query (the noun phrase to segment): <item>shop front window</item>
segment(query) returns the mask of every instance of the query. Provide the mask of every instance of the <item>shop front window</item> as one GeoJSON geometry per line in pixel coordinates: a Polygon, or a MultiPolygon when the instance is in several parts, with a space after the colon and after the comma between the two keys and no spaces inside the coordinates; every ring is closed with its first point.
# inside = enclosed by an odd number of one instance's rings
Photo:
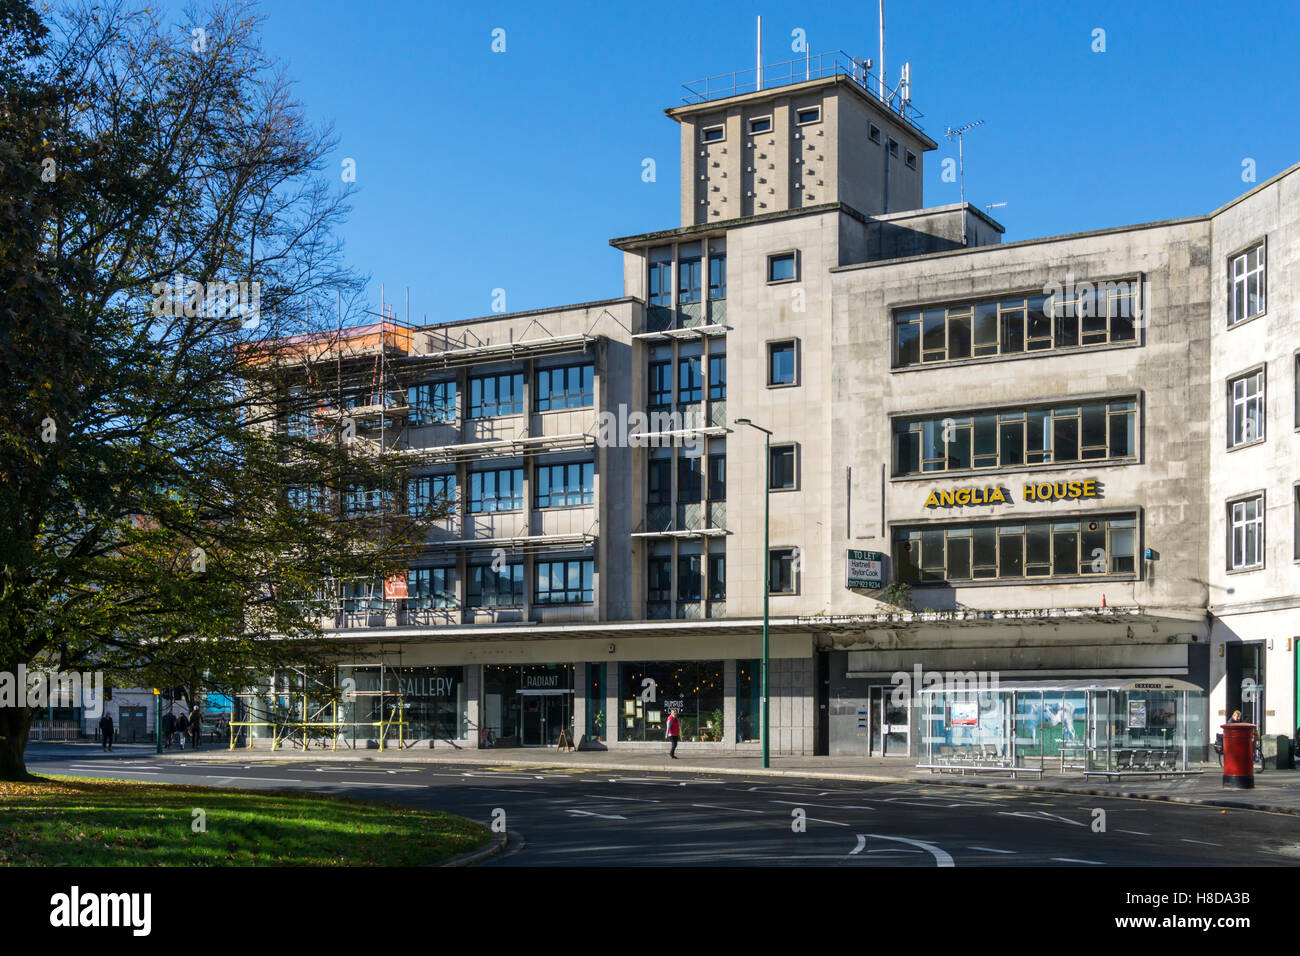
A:
{"type": "Polygon", "coordinates": [[[339,671],[340,686],[349,687],[353,692],[345,696],[339,707],[342,734],[353,741],[378,739],[381,735],[395,741],[400,735],[403,740],[441,740],[464,739],[467,734],[465,681],[463,666],[381,668],[377,666],[340,666],[339,671]]]}
{"type": "Polygon", "coordinates": [[[739,743],[761,741],[761,660],[743,660],[737,662],[736,701],[737,707],[735,740],[739,743]]]}
{"type": "Polygon", "coordinates": [[[485,665],[483,669],[483,712],[480,744],[487,746],[556,746],[563,731],[572,740],[573,724],[574,664],[536,664],[532,665],[485,665]]]}
{"type": "Polygon", "coordinates": [[[619,666],[619,741],[661,741],[665,739],[665,720],[672,710],[678,711],[682,741],[721,742],[723,733],[724,691],[722,661],[707,662],[662,662],[624,663],[619,666]]]}

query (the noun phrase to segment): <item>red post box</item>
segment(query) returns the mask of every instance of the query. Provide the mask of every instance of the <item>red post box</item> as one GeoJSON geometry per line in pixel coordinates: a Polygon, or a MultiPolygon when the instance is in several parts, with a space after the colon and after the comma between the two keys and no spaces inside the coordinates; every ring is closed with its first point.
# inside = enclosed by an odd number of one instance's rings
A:
{"type": "Polygon", "coordinates": [[[1250,789],[1254,787],[1254,741],[1256,728],[1254,724],[1241,722],[1222,724],[1223,742],[1223,768],[1222,785],[1229,788],[1250,789]]]}

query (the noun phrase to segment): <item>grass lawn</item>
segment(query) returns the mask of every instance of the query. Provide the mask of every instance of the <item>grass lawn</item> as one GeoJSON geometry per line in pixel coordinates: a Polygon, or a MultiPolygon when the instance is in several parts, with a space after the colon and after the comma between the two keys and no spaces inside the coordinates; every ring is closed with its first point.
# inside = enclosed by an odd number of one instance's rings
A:
{"type": "Polygon", "coordinates": [[[235,865],[307,866],[423,865],[440,861],[483,845],[491,836],[486,827],[456,816],[424,809],[297,792],[239,790],[54,776],[21,783],[0,782],[0,865],[152,866],[235,865]],[[206,832],[195,832],[196,809],[204,811],[206,832]]]}

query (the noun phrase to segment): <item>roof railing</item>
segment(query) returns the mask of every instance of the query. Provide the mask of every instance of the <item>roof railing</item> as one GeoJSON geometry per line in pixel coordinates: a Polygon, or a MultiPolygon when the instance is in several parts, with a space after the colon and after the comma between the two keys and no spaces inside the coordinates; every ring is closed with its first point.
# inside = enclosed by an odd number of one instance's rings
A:
{"type": "MultiPolygon", "coordinates": [[[[878,78],[867,69],[867,61],[851,56],[842,49],[762,66],[762,91],[827,77],[844,76],[917,129],[922,129],[918,119],[924,115],[897,93],[881,98],[878,78]]],[[[760,91],[757,68],[722,74],[682,84],[686,94],[682,97],[683,103],[690,105],[760,91]]]]}

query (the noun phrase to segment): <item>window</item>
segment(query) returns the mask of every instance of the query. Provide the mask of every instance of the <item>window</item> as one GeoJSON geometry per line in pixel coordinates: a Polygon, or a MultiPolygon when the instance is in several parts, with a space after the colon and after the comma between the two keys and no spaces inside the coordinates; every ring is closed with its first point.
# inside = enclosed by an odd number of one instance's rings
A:
{"type": "Polygon", "coordinates": [[[445,510],[449,513],[454,513],[457,490],[456,474],[418,476],[409,478],[407,482],[407,495],[408,513],[412,515],[425,515],[432,509],[440,512],[445,510]]]}
{"type": "Polygon", "coordinates": [[[667,406],[672,404],[672,392],[671,363],[667,361],[658,361],[649,363],[648,372],[649,391],[647,405],[652,408],[667,406]]]}
{"type": "Polygon", "coordinates": [[[725,254],[712,254],[709,258],[709,299],[714,300],[725,299],[727,295],[726,286],[727,279],[726,258],[725,254]]]}
{"type": "Polygon", "coordinates": [[[917,156],[913,151],[907,150],[905,154],[905,162],[908,167],[916,169],[917,165],[917,156]]]}
{"type": "Polygon", "coordinates": [[[678,466],[677,499],[679,504],[699,503],[702,499],[703,487],[703,460],[700,456],[692,457],[681,456],[677,458],[678,466]]]}
{"type": "Polygon", "coordinates": [[[726,499],[726,453],[715,453],[708,456],[707,469],[708,500],[713,501],[722,501],[726,499]]]}
{"type": "Polygon", "coordinates": [[[384,509],[388,503],[388,496],[377,489],[370,489],[350,484],[344,491],[342,497],[343,515],[358,515],[378,512],[384,509]]]}
{"type": "Polygon", "coordinates": [[[804,108],[796,110],[796,125],[804,125],[819,122],[821,118],[821,113],[819,105],[812,107],[804,108]]]}
{"type": "Polygon", "coordinates": [[[769,594],[797,594],[797,575],[796,559],[797,549],[772,549],[769,554],[769,594]]]}
{"type": "Polygon", "coordinates": [[[699,257],[680,260],[678,267],[678,298],[679,304],[687,304],[700,302],[702,297],[702,265],[699,257]]]}
{"type": "Polygon", "coordinates": [[[594,464],[590,462],[547,465],[538,465],[536,473],[537,488],[536,495],[537,508],[588,505],[594,501],[594,464]]]}
{"type": "Polygon", "coordinates": [[[1127,398],[1067,406],[996,410],[974,413],[939,415],[922,419],[894,419],[894,476],[950,471],[1008,468],[1057,462],[1086,461],[1122,461],[1136,458],[1136,399],[1127,398]]]}
{"type": "Polygon", "coordinates": [[[294,485],[287,488],[287,497],[289,506],[298,511],[311,511],[322,513],[329,511],[330,497],[325,487],[318,485],[294,485]]]}
{"type": "Polygon", "coordinates": [[[671,459],[667,458],[651,459],[648,465],[647,478],[647,505],[671,505],[671,459]]]}
{"type": "Polygon", "coordinates": [[[716,554],[712,553],[708,556],[708,600],[713,601],[720,601],[726,599],[726,557],[725,553],[716,554]]]}
{"type": "Polygon", "coordinates": [[[1265,436],[1264,429],[1264,368],[1229,381],[1230,415],[1228,433],[1228,444],[1230,448],[1263,440],[1265,436]]]}
{"type": "Polygon", "coordinates": [[[1232,258],[1229,264],[1229,327],[1265,312],[1265,245],[1261,242],[1252,248],[1232,258]]]}
{"type": "Polygon", "coordinates": [[[1300,483],[1293,487],[1293,559],[1300,562],[1300,483]]]}
{"type": "Polygon", "coordinates": [[[678,556],[677,565],[677,601],[682,602],[696,602],[701,600],[702,590],[701,570],[702,556],[698,554],[690,555],[683,554],[678,556]]]}
{"type": "Polygon", "coordinates": [[[749,130],[750,134],[770,132],[772,128],[772,120],[771,116],[765,116],[763,117],[756,117],[749,120],[749,130]]]}
{"type": "Polygon", "coordinates": [[[470,513],[486,513],[502,511],[520,510],[524,507],[523,500],[523,469],[519,467],[488,471],[470,472],[470,490],[469,509],[470,513]]]}
{"type": "Polygon", "coordinates": [[[784,342],[768,343],[768,365],[769,369],[768,386],[792,385],[796,383],[796,344],[793,340],[784,342]]]}
{"type": "Polygon", "coordinates": [[[457,573],[455,567],[437,567],[435,568],[415,568],[408,570],[407,594],[407,608],[427,609],[456,607],[458,603],[458,590],[457,573]]]}
{"type": "Polygon", "coordinates": [[[451,423],[456,421],[457,413],[457,383],[453,381],[418,384],[408,388],[407,400],[410,408],[408,423],[413,426],[421,426],[436,423],[451,423]]]}
{"type": "Polygon", "coordinates": [[[672,593],[672,556],[653,556],[648,557],[647,568],[647,600],[651,603],[667,603],[671,601],[672,593]]]}
{"type": "Polygon", "coordinates": [[[899,143],[894,139],[889,137],[888,144],[888,150],[890,155],[897,158],[899,154],[899,143]]]}
{"type": "Polygon", "coordinates": [[[1230,533],[1228,561],[1228,570],[1256,569],[1263,567],[1264,523],[1264,498],[1261,494],[1228,503],[1230,533]]]}
{"type": "Polygon", "coordinates": [[[1136,320],[1141,304],[1138,293],[1137,280],[1094,284],[1083,282],[1054,295],[1027,295],[895,311],[895,368],[972,358],[1015,355],[1043,351],[1136,342],[1136,320]]]}
{"type": "Polygon", "coordinates": [[[879,144],[881,143],[881,132],[879,127],[872,122],[869,126],[869,137],[872,142],[879,144]]]}
{"type": "Polygon", "coordinates": [[[797,256],[794,251],[768,255],[768,283],[794,281],[797,277],[797,256]]]}
{"type": "Polygon", "coordinates": [[[703,143],[715,143],[725,141],[725,125],[714,125],[716,126],[704,127],[701,130],[701,138],[703,143]]]}
{"type": "Polygon", "coordinates": [[[289,387],[284,403],[285,412],[284,425],[287,436],[294,438],[306,438],[313,435],[315,425],[312,408],[308,400],[306,390],[301,386],[289,387]]]}
{"type": "Polygon", "coordinates": [[[1136,517],[1126,515],[1015,522],[997,522],[902,528],[893,531],[895,579],[909,583],[940,583],[987,580],[1023,580],[1100,575],[1133,575],[1136,570],[1136,517]]]}
{"type": "Polygon", "coordinates": [[[702,358],[697,356],[679,359],[678,366],[678,404],[685,404],[700,402],[703,393],[702,364],[702,358]]]}
{"type": "Polygon", "coordinates": [[[496,416],[521,414],[523,410],[523,372],[516,372],[470,378],[470,405],[467,417],[473,419],[496,416]]]}
{"type": "Polygon", "coordinates": [[[796,445],[774,446],[770,448],[769,483],[769,488],[773,490],[784,490],[793,489],[797,487],[796,458],[796,445]]]}
{"type": "Polygon", "coordinates": [[[594,366],[589,363],[539,370],[537,374],[537,411],[543,411],[592,406],[594,402],[594,366]]]}
{"type": "Polygon", "coordinates": [[[672,290],[672,247],[666,247],[652,251],[652,260],[649,265],[648,285],[649,289],[649,302],[650,306],[670,307],[672,290]]]}
{"type": "Polygon", "coordinates": [[[581,604],[593,602],[593,559],[538,561],[535,566],[535,583],[534,604],[581,604]]]}
{"type": "Polygon", "coordinates": [[[726,356],[711,354],[709,358],[709,400],[724,400],[727,394],[726,369],[726,356]]]}
{"type": "Polygon", "coordinates": [[[467,594],[467,607],[503,607],[520,606],[524,603],[523,562],[511,562],[503,566],[498,563],[473,564],[468,567],[467,594]]]}

